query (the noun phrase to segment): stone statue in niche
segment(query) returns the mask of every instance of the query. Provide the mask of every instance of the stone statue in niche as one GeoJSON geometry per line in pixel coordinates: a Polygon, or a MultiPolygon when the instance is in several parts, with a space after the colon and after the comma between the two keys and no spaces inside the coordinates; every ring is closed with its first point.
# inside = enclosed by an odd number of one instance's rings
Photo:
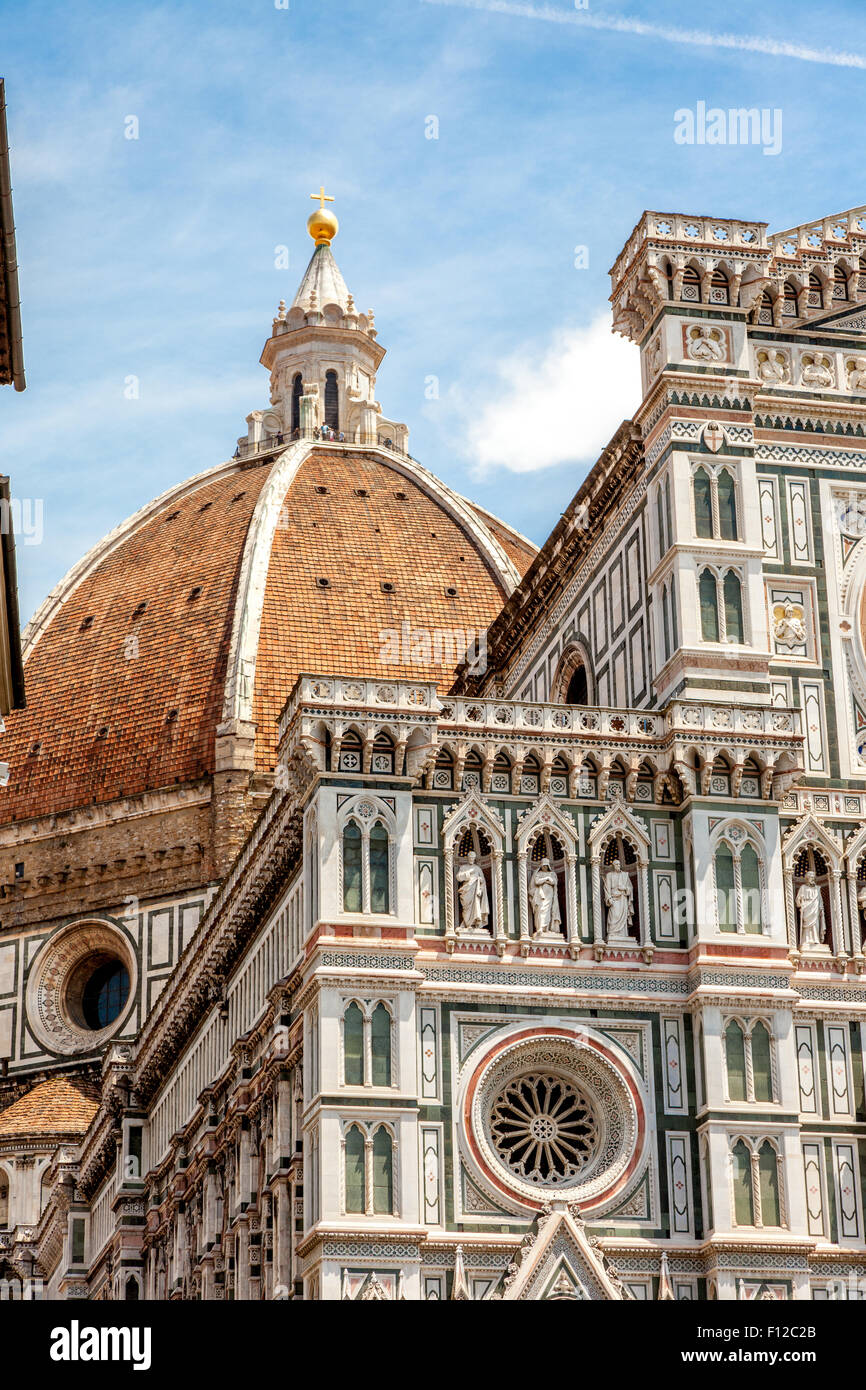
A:
{"type": "Polygon", "coordinates": [[[815,872],[811,870],[806,874],[806,880],[799,890],[795,903],[799,914],[801,950],[809,950],[816,949],[822,945],[823,925],[823,905],[821,891],[816,882],[815,872]]]}
{"type": "Polygon", "coordinates": [[[629,931],[633,918],[633,890],[631,878],[622,868],[619,858],[614,858],[611,869],[605,877],[604,885],[605,901],[607,909],[607,937],[609,941],[624,940],[629,939],[629,931]]]}
{"type": "Polygon", "coordinates": [[[475,850],[470,850],[466,862],[458,869],[457,876],[458,891],[461,907],[461,928],[465,930],[478,930],[487,928],[489,918],[489,901],[486,883],[483,872],[476,862],[477,856],[475,850]]]}
{"type": "Polygon", "coordinates": [[[552,870],[549,859],[545,857],[540,861],[531,878],[529,888],[529,899],[536,933],[557,933],[561,931],[561,916],[558,898],[556,873],[552,870]]]}

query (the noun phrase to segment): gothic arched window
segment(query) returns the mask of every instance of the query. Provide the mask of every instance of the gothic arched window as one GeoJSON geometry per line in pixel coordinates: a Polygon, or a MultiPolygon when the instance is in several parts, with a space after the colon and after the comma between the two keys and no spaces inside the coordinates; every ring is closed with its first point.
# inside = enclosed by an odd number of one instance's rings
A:
{"type": "Polygon", "coordinates": [[[391,838],[384,811],[379,811],[374,802],[360,799],[347,809],[341,836],[342,868],[343,912],[384,915],[392,912],[392,887],[391,838]]]}
{"type": "Polygon", "coordinates": [[[755,1226],[755,1215],[752,1179],[751,1151],[743,1140],[739,1140],[734,1146],[731,1153],[735,1224],[739,1226],[755,1226]]]}
{"type": "Polygon", "coordinates": [[[701,574],[699,584],[700,613],[701,617],[701,634],[704,641],[718,642],[720,638],[717,583],[716,578],[711,570],[705,569],[701,574]]]}
{"type": "Polygon", "coordinates": [[[760,862],[756,851],[750,843],[746,843],[743,848],[740,857],[741,897],[744,928],[746,932],[759,933],[763,931],[762,902],[762,883],[760,862]]]}
{"type": "Polygon", "coordinates": [[[585,706],[588,702],[588,684],[586,666],[581,662],[575,669],[570,679],[566,694],[565,703],[570,705],[585,706]]]}
{"type": "Polygon", "coordinates": [[[760,325],[768,325],[772,326],[774,321],[773,308],[773,299],[769,291],[765,290],[760,298],[757,320],[760,325]]]}
{"type": "Polygon", "coordinates": [[[366,1146],[365,1137],[358,1125],[352,1125],[346,1134],[344,1144],[345,1184],[345,1208],[347,1213],[366,1213],[366,1169],[365,1156],[366,1146]]]}
{"type": "Polygon", "coordinates": [[[392,1032],[392,1020],[390,1012],[386,1005],[380,1002],[373,1011],[370,1024],[372,1085],[377,1086],[391,1086],[392,1032]]]}
{"type": "Polygon", "coordinates": [[[746,1046],[743,1028],[736,1020],[731,1020],[725,1030],[725,1049],[728,1097],[730,1101],[747,1101],[746,1063],[746,1046]]]}
{"type": "Polygon", "coordinates": [[[778,1227],[782,1225],[778,1155],[775,1148],[769,1141],[765,1141],[760,1147],[758,1155],[758,1173],[759,1179],[761,1224],[765,1226],[778,1227]]]}
{"type": "Polygon", "coordinates": [[[727,641],[742,644],[745,638],[743,615],[741,584],[738,575],[733,571],[729,570],[725,576],[723,585],[724,601],[725,635],[727,641]]]}
{"type": "Polygon", "coordinates": [[[848,286],[847,277],[844,269],[841,265],[837,264],[834,269],[834,278],[833,297],[837,300],[848,300],[848,286]]]}
{"type": "Polygon", "coordinates": [[[303,393],[303,381],[300,373],[296,373],[293,381],[291,405],[291,429],[293,436],[299,433],[300,429],[300,404],[303,393]]]}
{"type": "Polygon", "coordinates": [[[732,839],[722,838],[717,845],[714,855],[714,866],[718,925],[720,930],[760,934],[763,930],[763,877],[761,860],[753,844],[745,838],[741,828],[730,831],[732,839]]]}
{"type": "Polygon", "coordinates": [[[819,277],[813,271],[809,277],[808,303],[810,308],[823,308],[823,284],[819,277]]]}
{"type": "Polygon", "coordinates": [[[710,476],[703,467],[698,467],[693,476],[693,487],[696,533],[699,538],[706,539],[712,538],[714,533],[711,488],[710,476]]]}
{"type": "Polygon", "coordinates": [[[9,1216],[9,1186],[8,1179],[4,1171],[0,1169],[0,1230],[4,1230],[8,1228],[9,1216]]]}
{"type": "Polygon", "coordinates": [[[370,886],[370,912],[386,914],[390,912],[390,855],[389,838],[387,830],[381,822],[377,821],[371,828],[369,838],[370,886]]]}
{"type": "Polygon", "coordinates": [[[729,470],[724,468],[719,470],[717,477],[717,490],[720,534],[722,539],[729,540],[737,540],[738,536],[735,480],[729,470]]]}
{"type": "Polygon", "coordinates": [[[362,1010],[357,1003],[351,1002],[345,1012],[343,1019],[344,1061],[344,1079],[346,1085],[364,1085],[364,1018],[362,1010]]]}
{"type": "Polygon", "coordinates": [[[773,1091],[771,1042],[769,1032],[765,1024],[759,1021],[753,1025],[750,1036],[752,1067],[753,1099],[759,1102],[772,1102],[774,1098],[773,1091]]]}
{"type": "Polygon", "coordinates": [[[335,370],[327,370],[325,378],[324,407],[324,424],[334,430],[339,430],[339,400],[337,374],[335,370]]]}
{"type": "Polygon", "coordinates": [[[735,882],[735,862],[732,848],[723,840],[718,847],[714,858],[718,924],[721,931],[737,931],[736,889],[735,882]]]}
{"type": "Polygon", "coordinates": [[[380,1126],[375,1133],[372,1146],[373,1180],[373,1214],[391,1214],[393,1210],[393,1145],[390,1133],[384,1126],[380,1126]]]}
{"type": "Polygon", "coordinates": [[[363,841],[361,829],[354,820],[349,820],[343,832],[343,911],[348,912],[361,912],[363,901],[363,861],[362,857],[363,841]]]}

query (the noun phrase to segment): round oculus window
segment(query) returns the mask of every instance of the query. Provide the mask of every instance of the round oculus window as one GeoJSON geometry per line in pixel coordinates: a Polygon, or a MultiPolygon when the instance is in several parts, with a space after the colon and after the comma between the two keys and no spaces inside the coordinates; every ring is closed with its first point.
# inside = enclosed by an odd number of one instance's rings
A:
{"type": "Polygon", "coordinates": [[[94,1050],[112,1035],[125,1017],[135,988],[136,962],[126,938],[113,924],[89,921],[72,924],[46,941],[34,962],[27,984],[27,1012],[32,1028],[48,1051],[67,1055],[94,1050]]]}
{"type": "Polygon", "coordinates": [[[472,1069],[462,1087],[461,1149],[476,1175],[500,1202],[539,1206],[555,1191],[584,1205],[599,1206],[629,1187],[642,1169],[646,1135],[644,1101],[628,1063],[620,1066],[603,1039],[546,1030],[519,1034],[494,1046],[472,1069]]]}
{"type": "Polygon", "coordinates": [[[590,1102],[576,1086],[557,1075],[532,1072],[509,1081],[492,1103],[490,1127],[491,1140],[498,1157],[515,1173],[524,1180],[544,1186],[554,1187],[573,1181],[594,1157],[599,1141],[599,1126],[590,1102]]]}

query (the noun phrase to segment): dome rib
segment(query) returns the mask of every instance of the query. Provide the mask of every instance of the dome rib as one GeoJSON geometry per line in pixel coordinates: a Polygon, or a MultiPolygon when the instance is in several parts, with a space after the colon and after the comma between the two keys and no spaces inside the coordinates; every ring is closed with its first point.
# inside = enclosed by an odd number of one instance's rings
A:
{"type": "MultiPolygon", "coordinates": [[[[303,463],[316,452],[328,448],[305,439],[292,445],[277,458],[260,494],[250,526],[241,566],[239,590],[230,645],[222,720],[251,721],[262,608],[275,531],[287,494],[303,463]]],[[[520,571],[476,510],[469,503],[416,461],[372,446],[343,446],[343,451],[373,457],[398,474],[412,480],[461,527],[482,552],[502,592],[505,601],[520,581],[520,571]]]]}

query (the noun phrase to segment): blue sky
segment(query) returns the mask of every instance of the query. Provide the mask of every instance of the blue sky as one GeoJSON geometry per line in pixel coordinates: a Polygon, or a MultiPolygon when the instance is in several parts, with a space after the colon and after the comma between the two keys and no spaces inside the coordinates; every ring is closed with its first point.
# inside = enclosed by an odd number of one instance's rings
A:
{"type": "Polygon", "coordinates": [[[536,5],[497,0],[288,0],[201,0],[171,5],[0,0],[0,72],[6,79],[28,390],[0,397],[0,465],[19,497],[43,500],[42,543],[18,545],[23,618],[93,542],[162,489],[231,455],[248,411],[267,402],[267,375],[257,361],[280,296],[290,300],[312,248],[305,229],[310,193],[324,180],[342,224],[333,250],[360,307],[373,307],[386,357],[377,392],[387,414],[410,424],[412,453],[439,475],[541,543],[609,435],[638,403],[635,351],[608,333],[608,269],[644,208],[759,219],[778,230],[866,202],[866,176],[859,174],[866,56],[866,6],[859,0],[823,4],[727,2],[720,22],[711,7],[640,0],[556,0],[536,5]],[[759,147],[685,146],[673,142],[675,110],[697,104],[780,108],[783,114],[782,152],[766,157],[759,147]],[[279,245],[289,247],[290,269],[274,268],[279,245]],[[138,117],[139,139],[123,138],[130,115],[138,117]],[[141,383],[137,401],[123,394],[130,375],[141,383]],[[588,248],[588,267],[575,268],[576,246],[588,248]],[[439,378],[438,400],[425,395],[429,377],[439,378]],[[426,139],[430,115],[438,119],[438,139],[426,139]]]}

